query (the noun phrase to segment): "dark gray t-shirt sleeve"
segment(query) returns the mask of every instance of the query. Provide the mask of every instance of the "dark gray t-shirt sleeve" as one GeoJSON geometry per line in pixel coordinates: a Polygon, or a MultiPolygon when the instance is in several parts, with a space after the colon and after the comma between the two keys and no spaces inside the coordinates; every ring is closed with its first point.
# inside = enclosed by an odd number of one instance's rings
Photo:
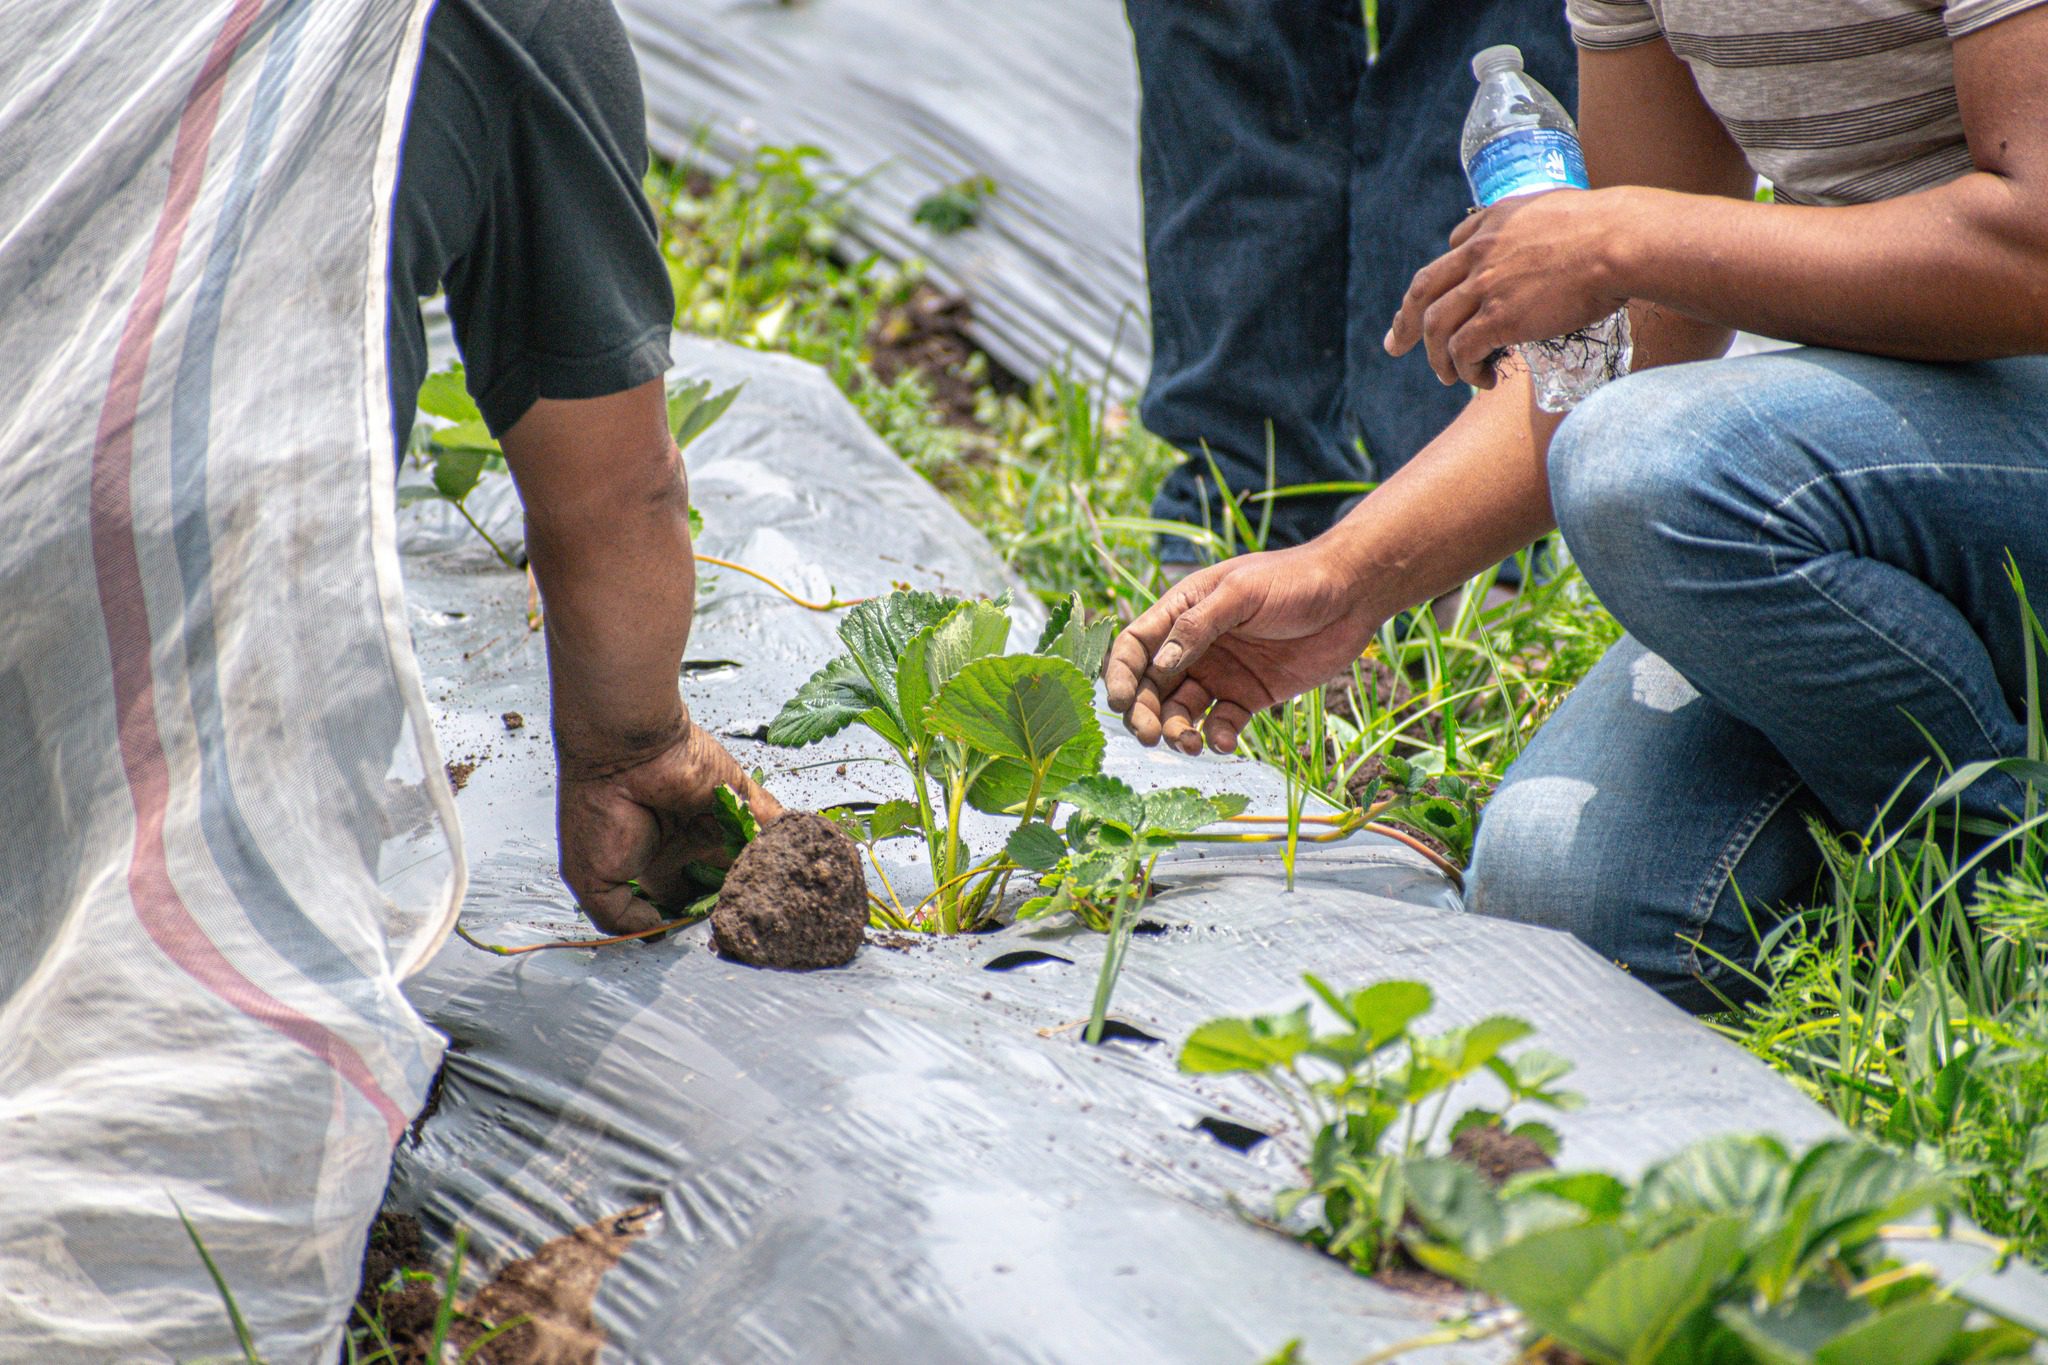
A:
{"type": "Polygon", "coordinates": [[[494,434],[509,428],[538,398],[591,399],[630,389],[666,372],[674,301],[654,216],[641,187],[648,160],[638,67],[610,0],[440,0],[430,22],[405,136],[393,221],[390,344],[394,417],[402,449],[427,361],[417,299],[444,289],[472,394],[494,434]]]}

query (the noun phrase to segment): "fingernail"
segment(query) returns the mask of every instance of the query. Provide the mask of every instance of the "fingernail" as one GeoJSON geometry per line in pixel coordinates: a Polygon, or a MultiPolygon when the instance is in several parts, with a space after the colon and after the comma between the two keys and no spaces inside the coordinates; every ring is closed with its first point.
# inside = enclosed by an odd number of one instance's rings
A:
{"type": "Polygon", "coordinates": [[[1164,672],[1173,672],[1180,666],[1184,651],[1178,643],[1169,642],[1163,646],[1154,659],[1155,668],[1164,672]]]}
{"type": "Polygon", "coordinates": [[[1394,350],[1395,342],[1394,331],[1390,328],[1383,338],[1382,345],[1384,350],[1390,353],[1394,350]]]}

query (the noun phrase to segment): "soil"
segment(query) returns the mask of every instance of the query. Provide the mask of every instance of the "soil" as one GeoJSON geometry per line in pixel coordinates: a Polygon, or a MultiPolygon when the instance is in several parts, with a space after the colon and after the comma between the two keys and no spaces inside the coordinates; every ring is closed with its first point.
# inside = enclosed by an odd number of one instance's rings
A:
{"type": "Polygon", "coordinates": [[[478,762],[465,760],[463,761],[452,761],[446,764],[446,773],[452,788],[459,793],[463,789],[478,766],[478,762]]]}
{"type": "Polygon", "coordinates": [[[381,1211],[372,1224],[364,1254],[361,1285],[356,1302],[362,1312],[381,1324],[395,1346],[418,1342],[414,1357],[422,1361],[441,1299],[436,1283],[403,1281],[397,1288],[386,1288],[393,1277],[403,1271],[432,1272],[433,1267],[424,1249],[420,1227],[413,1215],[381,1211]]]}
{"type": "MultiPolygon", "coordinates": [[[[1377,656],[1360,659],[1359,672],[1372,699],[1381,713],[1406,706],[1413,699],[1414,690],[1407,677],[1377,656]]],[[[1328,713],[1348,719],[1356,719],[1360,709],[1351,670],[1347,668],[1330,680],[1325,689],[1325,706],[1328,713]]]]}
{"type": "Polygon", "coordinates": [[[507,711],[501,716],[502,723],[507,731],[517,731],[523,729],[526,723],[522,714],[517,711],[507,711]]]}
{"type": "Polygon", "coordinates": [[[727,875],[711,918],[718,951],[724,956],[758,966],[802,970],[839,966],[851,960],[864,940],[868,917],[866,883],[856,846],[824,817],[808,812],[792,812],[769,826],[740,854],[727,875]]]}
{"type": "Polygon", "coordinates": [[[465,1306],[470,1320],[451,1334],[460,1351],[489,1329],[484,1324],[504,1323],[522,1315],[528,1320],[493,1339],[474,1358],[483,1365],[596,1365],[605,1337],[596,1324],[592,1306],[601,1280],[658,1214],[658,1207],[650,1204],[632,1208],[544,1244],[533,1256],[509,1264],[465,1306]]]}
{"type": "MultiPolygon", "coordinates": [[[[457,1319],[449,1332],[450,1360],[466,1351],[494,1325],[525,1315],[527,1321],[490,1340],[468,1358],[476,1365],[595,1365],[604,1340],[591,1311],[599,1283],[630,1243],[645,1233],[658,1208],[645,1204],[546,1243],[533,1256],[511,1262],[469,1302],[457,1305],[457,1319]]],[[[394,1365],[439,1365],[428,1357],[441,1298],[439,1282],[415,1281],[386,1293],[379,1289],[399,1270],[436,1271],[424,1254],[419,1225],[412,1215],[381,1213],[373,1225],[364,1260],[364,1288],[357,1301],[364,1312],[380,1322],[394,1350],[394,1365]]]]}
{"type": "Polygon", "coordinates": [[[1514,1134],[1492,1124],[1466,1128],[1452,1141],[1450,1156],[1471,1166],[1497,1188],[1514,1176],[1531,1170],[1550,1169],[1554,1164],[1551,1158],[1537,1142],[1527,1136],[1514,1134]]]}
{"type": "MultiPolygon", "coordinates": [[[[966,298],[945,294],[928,284],[920,285],[905,304],[889,307],[880,313],[868,338],[875,375],[887,385],[908,371],[918,372],[932,392],[935,407],[949,425],[979,431],[983,429],[975,414],[976,383],[966,375],[966,365],[978,349],[967,336],[972,314],[966,298]]],[[[1000,392],[1021,392],[1022,384],[990,361],[989,383],[1000,392]]]]}

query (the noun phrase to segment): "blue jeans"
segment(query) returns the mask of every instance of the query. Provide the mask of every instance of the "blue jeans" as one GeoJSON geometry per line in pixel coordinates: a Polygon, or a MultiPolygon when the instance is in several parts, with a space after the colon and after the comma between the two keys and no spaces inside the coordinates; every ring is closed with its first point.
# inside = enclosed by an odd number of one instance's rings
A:
{"type": "MultiPolygon", "coordinates": [[[[2026,643],[2006,556],[2038,596],[2048,596],[2048,356],[1964,365],[1926,365],[1814,348],[1653,370],[1609,386],[1582,405],[1558,431],[1548,465],[1562,536],[1594,589],[1629,633],[1574,691],[1517,762],[1483,814],[1468,892],[1474,911],[1568,930],[1677,1003],[1704,1010],[1738,978],[1715,954],[1747,965],[1756,951],[1749,922],[1810,892],[1821,864],[1806,819],[1856,831],[1870,824],[1911,770],[1939,754],[1952,764],[2024,754],[2026,643]]],[[[2021,787],[2003,775],[1980,782],[1961,799],[1965,813],[1995,819],[2021,807],[2021,787]]],[[[1893,807],[1909,813],[1938,779],[1928,762],[1893,807]]]]}
{"type": "MultiPolygon", "coordinates": [[[[1379,0],[1380,60],[1367,66],[1361,0],[1126,0],[1143,85],[1140,138],[1154,361],[1141,415],[1148,428],[1192,457],[1166,480],[1153,509],[1160,518],[1220,527],[1222,516],[1203,455],[1205,444],[1233,492],[1267,487],[1267,428],[1271,426],[1278,486],[1384,478],[1442,430],[1464,406],[1466,390],[1441,386],[1419,350],[1395,361],[1379,344],[1415,271],[1437,256],[1470,202],[1457,150],[1473,87],[1468,61],[1480,48],[1509,41],[1523,46],[1530,71],[1571,108],[1576,99],[1576,66],[1560,0],[1379,0]]],[[[1284,499],[1275,506],[1269,544],[1297,545],[1329,526],[1344,494],[1284,499]]],[[[1161,546],[1167,558],[1194,559],[1190,543],[1174,538],[1161,546]]]]}

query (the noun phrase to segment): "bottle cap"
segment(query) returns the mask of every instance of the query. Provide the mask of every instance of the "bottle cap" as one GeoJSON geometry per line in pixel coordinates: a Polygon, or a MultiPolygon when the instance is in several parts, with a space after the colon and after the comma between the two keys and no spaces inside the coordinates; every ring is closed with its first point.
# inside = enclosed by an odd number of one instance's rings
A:
{"type": "Polygon", "coordinates": [[[1520,48],[1511,44],[1490,47],[1481,51],[1473,58],[1472,67],[1475,79],[1483,82],[1488,76],[1503,71],[1520,71],[1524,69],[1524,61],[1520,48]]]}

